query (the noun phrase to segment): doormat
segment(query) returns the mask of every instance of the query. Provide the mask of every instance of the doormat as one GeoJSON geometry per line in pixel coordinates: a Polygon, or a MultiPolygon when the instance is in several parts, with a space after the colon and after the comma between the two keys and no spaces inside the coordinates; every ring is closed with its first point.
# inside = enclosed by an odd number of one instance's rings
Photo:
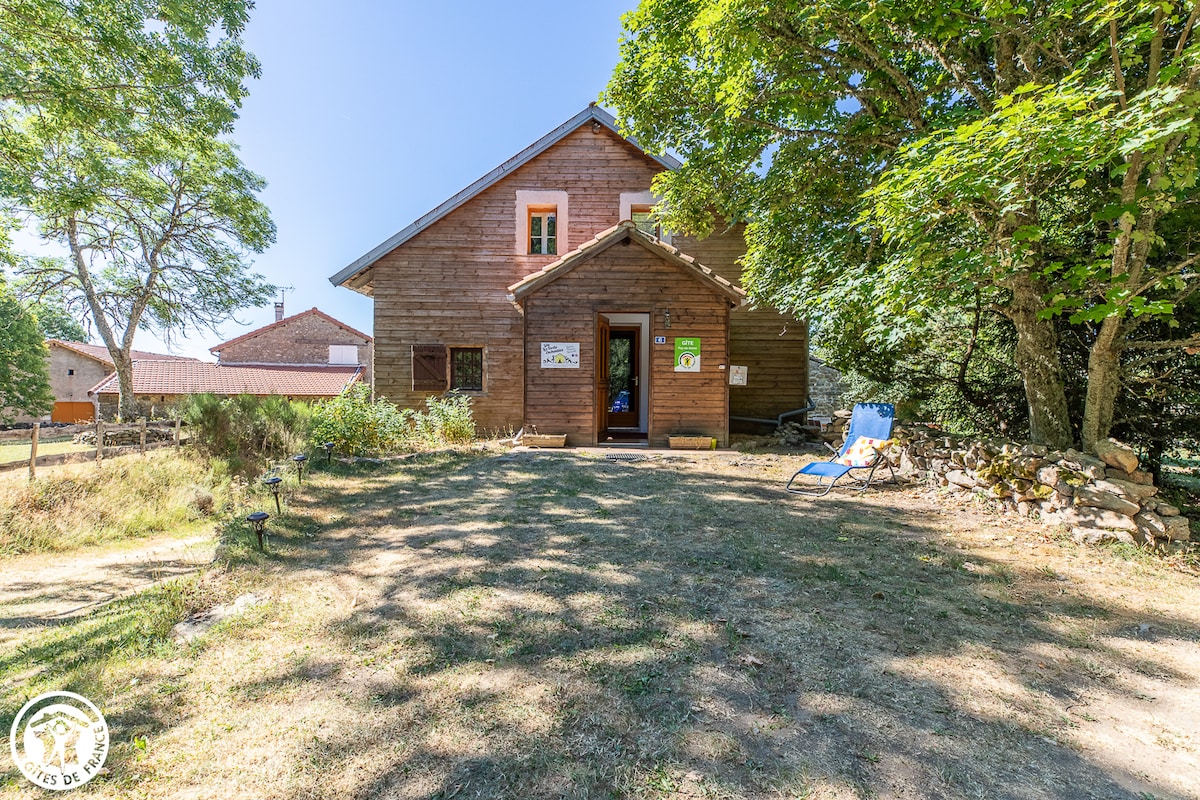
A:
{"type": "Polygon", "coordinates": [[[635,453],[612,453],[605,456],[607,461],[616,462],[638,462],[650,459],[647,455],[635,453]]]}

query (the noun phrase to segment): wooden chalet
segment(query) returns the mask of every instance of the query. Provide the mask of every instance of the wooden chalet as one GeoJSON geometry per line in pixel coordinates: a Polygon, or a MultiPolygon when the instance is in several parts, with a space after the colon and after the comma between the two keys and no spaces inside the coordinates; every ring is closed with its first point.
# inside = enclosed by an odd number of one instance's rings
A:
{"type": "Polygon", "coordinates": [[[731,420],[762,420],[802,410],[807,402],[808,330],[802,321],[748,305],[739,285],[744,244],[740,226],[702,240],[657,232],[649,214],[655,199],[649,188],[655,175],[680,164],[668,156],[651,156],[619,132],[613,118],[594,104],[331,277],[331,282],[374,297],[374,391],[402,406],[419,407],[429,395],[454,391],[471,395],[477,423],[485,429],[565,434],[570,445],[624,442],[664,446],[671,435],[709,436],[726,446],[731,420]]]}

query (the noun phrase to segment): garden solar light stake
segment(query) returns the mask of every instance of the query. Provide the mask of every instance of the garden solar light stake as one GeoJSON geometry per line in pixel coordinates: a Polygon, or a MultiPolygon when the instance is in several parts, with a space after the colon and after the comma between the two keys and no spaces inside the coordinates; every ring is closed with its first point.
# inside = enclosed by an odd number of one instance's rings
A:
{"type": "Polygon", "coordinates": [[[327,464],[331,463],[331,457],[335,444],[334,442],[325,442],[323,446],[325,450],[327,464]]]}
{"type": "Polygon", "coordinates": [[[271,490],[273,492],[277,508],[277,513],[281,515],[280,490],[281,478],[277,476],[273,476],[264,479],[263,483],[267,485],[271,490]]]}
{"type": "Polygon", "coordinates": [[[304,454],[298,454],[293,458],[298,470],[298,483],[302,483],[304,465],[307,460],[307,456],[304,454]]]}
{"type": "Polygon", "coordinates": [[[265,512],[258,511],[250,514],[247,518],[253,525],[258,541],[258,548],[261,552],[264,548],[264,530],[266,521],[270,516],[265,512]]]}

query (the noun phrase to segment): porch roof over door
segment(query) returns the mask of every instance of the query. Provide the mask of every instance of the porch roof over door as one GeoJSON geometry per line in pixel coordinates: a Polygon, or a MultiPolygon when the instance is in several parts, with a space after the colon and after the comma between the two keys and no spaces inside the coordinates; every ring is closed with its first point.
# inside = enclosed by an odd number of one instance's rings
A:
{"type": "Polygon", "coordinates": [[[634,222],[626,220],[604,231],[555,262],[508,287],[508,300],[519,306],[528,295],[568,274],[578,266],[588,261],[613,246],[623,242],[630,242],[639,245],[651,253],[678,267],[687,275],[727,298],[732,306],[741,306],[746,300],[746,294],[742,289],[723,278],[688,255],[637,228],[634,222]]]}

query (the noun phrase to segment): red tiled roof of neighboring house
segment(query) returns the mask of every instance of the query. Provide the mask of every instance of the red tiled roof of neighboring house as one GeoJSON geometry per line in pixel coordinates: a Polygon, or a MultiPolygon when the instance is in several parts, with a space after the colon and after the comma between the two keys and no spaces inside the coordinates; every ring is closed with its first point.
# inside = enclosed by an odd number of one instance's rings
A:
{"type": "Polygon", "coordinates": [[[285,318],[254,330],[228,341],[210,348],[210,352],[217,353],[230,346],[241,343],[269,331],[286,325],[300,318],[310,315],[316,315],[354,335],[360,336],[368,342],[372,341],[372,337],[352,327],[313,307],[313,308],[285,318]]]}
{"type": "MultiPolygon", "coordinates": [[[[55,339],[49,339],[46,344],[62,347],[111,366],[113,362],[106,346],[55,339]]],[[[199,361],[191,357],[152,353],[145,351],[133,350],[130,355],[134,360],[147,359],[170,361],[199,361]]]]}
{"type": "MultiPolygon", "coordinates": [[[[134,362],[133,377],[135,395],[177,395],[211,393],[225,395],[247,394],[316,397],[332,397],[338,395],[345,387],[361,379],[361,369],[355,366],[239,365],[227,365],[197,361],[138,360],[134,362]]],[[[94,387],[88,394],[117,394],[120,388],[114,372],[94,387]]]]}

